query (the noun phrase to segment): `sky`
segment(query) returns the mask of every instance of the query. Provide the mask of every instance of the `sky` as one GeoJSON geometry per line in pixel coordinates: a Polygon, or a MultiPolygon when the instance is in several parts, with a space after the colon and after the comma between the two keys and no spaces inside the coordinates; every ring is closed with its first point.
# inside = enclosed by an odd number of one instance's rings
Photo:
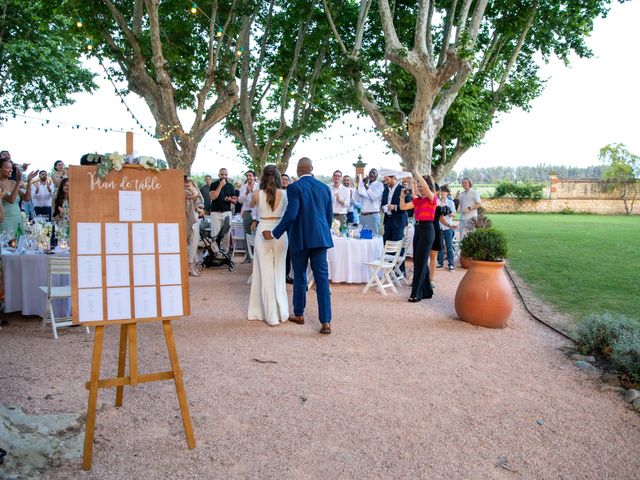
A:
{"type": "MultiPolygon", "coordinates": [[[[640,90],[638,86],[640,79],[640,2],[614,3],[607,18],[598,20],[591,36],[587,41],[595,55],[590,59],[573,58],[569,68],[556,60],[542,67],[542,76],[548,79],[545,91],[533,102],[531,112],[516,110],[503,116],[486,136],[482,145],[470,150],[454,168],[459,171],[464,168],[537,165],[541,163],[584,167],[598,164],[598,149],[610,143],[624,143],[633,153],[640,154],[640,90]]],[[[50,170],[55,160],[60,159],[66,163],[77,164],[82,153],[125,151],[125,134],[103,130],[134,130],[134,150],[140,154],[164,158],[157,140],[143,134],[107,80],[99,76],[95,78],[100,88],[94,94],[77,94],[75,105],[58,108],[50,112],[29,112],[8,121],[0,127],[0,149],[11,150],[13,161],[31,163],[31,168],[50,170]]],[[[294,150],[289,173],[295,173],[295,159],[308,155],[314,162],[316,174],[330,175],[337,168],[348,174],[360,154],[369,167],[399,168],[400,161],[375,134],[363,132],[374,126],[369,119],[350,114],[321,133],[299,143],[294,150]]],[[[225,167],[233,177],[246,170],[231,140],[214,127],[200,145],[191,173],[217,173],[219,168],[225,167]]],[[[126,104],[140,122],[148,128],[155,123],[144,101],[131,93],[125,99],[126,104]]]]}

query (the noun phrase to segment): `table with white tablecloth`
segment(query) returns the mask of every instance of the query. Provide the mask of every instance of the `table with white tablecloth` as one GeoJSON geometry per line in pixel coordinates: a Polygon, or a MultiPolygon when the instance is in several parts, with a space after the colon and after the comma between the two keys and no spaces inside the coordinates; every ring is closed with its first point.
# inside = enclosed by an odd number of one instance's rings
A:
{"type": "MultiPolygon", "coordinates": [[[[43,316],[46,309],[47,295],[39,287],[48,285],[48,259],[50,255],[36,253],[20,254],[3,253],[2,260],[4,291],[4,309],[5,313],[14,312],[20,312],[24,315],[34,315],[43,316]]],[[[53,301],[54,313],[59,317],[68,316],[70,311],[70,304],[69,300],[62,299],[53,301]]],[[[70,277],[61,275],[54,281],[59,285],[70,284],[70,277]]]]}
{"type": "Polygon", "coordinates": [[[372,239],[359,239],[351,238],[333,237],[334,247],[328,250],[329,272],[331,282],[361,283],[366,283],[369,279],[371,273],[365,262],[374,262],[381,258],[383,250],[383,240],[381,236],[377,236],[372,239]]]}

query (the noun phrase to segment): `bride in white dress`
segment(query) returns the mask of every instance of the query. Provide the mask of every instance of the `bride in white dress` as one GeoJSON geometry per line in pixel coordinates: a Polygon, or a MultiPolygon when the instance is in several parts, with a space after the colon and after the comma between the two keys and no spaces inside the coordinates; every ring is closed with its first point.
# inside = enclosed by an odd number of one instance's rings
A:
{"type": "Polygon", "coordinates": [[[271,231],[279,224],[287,205],[286,191],[281,189],[281,178],[280,173],[274,165],[267,165],[264,169],[260,184],[260,190],[254,193],[251,203],[251,207],[258,207],[259,221],[256,233],[253,262],[253,271],[248,312],[248,320],[263,320],[270,325],[274,326],[287,321],[289,316],[289,307],[285,279],[286,256],[288,241],[286,232],[280,239],[265,240],[261,232],[266,230],[271,231]]]}

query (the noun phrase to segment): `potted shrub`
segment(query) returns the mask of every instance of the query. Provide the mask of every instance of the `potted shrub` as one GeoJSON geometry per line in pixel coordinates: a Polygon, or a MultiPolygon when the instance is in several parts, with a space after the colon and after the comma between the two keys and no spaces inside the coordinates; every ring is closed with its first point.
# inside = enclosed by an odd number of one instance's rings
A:
{"type": "MultiPolygon", "coordinates": [[[[469,226],[475,230],[482,229],[487,229],[491,228],[492,224],[491,220],[485,215],[485,209],[481,206],[477,211],[477,217],[469,221],[469,226]]],[[[470,259],[465,256],[463,251],[461,251],[460,256],[460,264],[462,268],[466,269],[470,269],[470,259]]]]}
{"type": "Polygon", "coordinates": [[[458,287],[455,298],[455,310],[461,320],[477,325],[492,328],[500,328],[504,327],[512,312],[513,306],[513,299],[511,287],[504,271],[505,260],[507,253],[506,238],[502,232],[491,228],[476,230],[466,235],[461,244],[461,254],[470,260],[470,268],[463,278],[458,287]]]}

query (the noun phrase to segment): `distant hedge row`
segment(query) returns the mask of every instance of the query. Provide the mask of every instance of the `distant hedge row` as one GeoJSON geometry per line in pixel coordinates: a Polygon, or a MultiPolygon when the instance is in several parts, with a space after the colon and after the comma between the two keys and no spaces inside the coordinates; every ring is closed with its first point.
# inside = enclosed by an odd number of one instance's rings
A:
{"type": "Polygon", "coordinates": [[[543,196],[543,184],[536,184],[529,182],[521,182],[515,183],[509,180],[504,180],[497,184],[494,194],[494,198],[509,197],[515,198],[518,200],[540,200],[543,196]]]}

